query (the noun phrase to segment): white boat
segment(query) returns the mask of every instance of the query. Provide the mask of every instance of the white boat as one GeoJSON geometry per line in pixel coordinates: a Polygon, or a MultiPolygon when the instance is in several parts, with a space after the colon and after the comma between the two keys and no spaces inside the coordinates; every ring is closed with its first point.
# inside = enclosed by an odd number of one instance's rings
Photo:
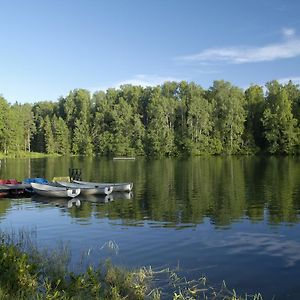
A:
{"type": "Polygon", "coordinates": [[[101,188],[109,186],[112,186],[114,192],[129,192],[131,191],[133,187],[133,183],[103,183],[89,182],[73,180],[73,182],[78,184],[95,187],[97,188],[101,188]]]}
{"type": "Polygon", "coordinates": [[[113,186],[108,186],[98,187],[90,186],[73,182],[71,184],[70,182],[56,181],[56,183],[60,186],[68,188],[75,189],[79,188],[81,191],[80,193],[83,195],[108,195],[112,193],[113,191],[113,186]]]}
{"type": "Polygon", "coordinates": [[[31,184],[32,189],[33,187],[33,191],[39,195],[50,197],[68,197],[73,198],[79,195],[81,190],[79,188],[77,189],[68,188],[64,187],[59,187],[51,185],[46,184],[32,183],[31,184]]]}

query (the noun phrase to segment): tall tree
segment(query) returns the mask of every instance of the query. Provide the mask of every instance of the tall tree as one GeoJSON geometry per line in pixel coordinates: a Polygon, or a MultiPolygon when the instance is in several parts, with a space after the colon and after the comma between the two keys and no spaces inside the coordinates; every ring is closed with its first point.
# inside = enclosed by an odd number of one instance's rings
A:
{"type": "Polygon", "coordinates": [[[34,120],[34,127],[35,129],[32,136],[32,143],[31,150],[39,152],[46,152],[45,135],[45,121],[46,117],[52,118],[55,112],[57,104],[49,101],[43,101],[37,103],[33,105],[32,109],[34,120]]]}
{"type": "Polygon", "coordinates": [[[206,99],[204,90],[199,86],[193,83],[180,82],[180,100],[177,111],[177,123],[176,121],[177,142],[181,143],[181,151],[196,155],[211,153],[211,154],[215,153],[214,144],[212,136],[213,123],[212,120],[212,104],[206,99]]]}
{"type": "Polygon", "coordinates": [[[57,148],[55,142],[53,132],[53,128],[52,123],[48,115],[45,118],[44,125],[44,129],[45,135],[44,134],[45,141],[46,154],[51,154],[55,153],[57,148]]]}
{"type": "Polygon", "coordinates": [[[92,141],[91,136],[87,122],[81,119],[77,119],[75,122],[75,126],[73,138],[73,153],[76,154],[91,156],[93,153],[92,141]]]}
{"type": "Polygon", "coordinates": [[[66,154],[70,154],[70,135],[69,130],[64,120],[60,117],[59,118],[55,118],[54,125],[54,132],[56,148],[56,153],[66,155],[66,154]]]}
{"type": "Polygon", "coordinates": [[[70,92],[64,102],[64,114],[66,117],[66,122],[71,133],[72,147],[74,154],[81,154],[90,153],[91,155],[92,148],[90,132],[90,126],[91,104],[91,100],[89,91],[82,89],[77,89],[70,92]],[[83,135],[87,134],[86,141],[83,141],[83,135]],[[83,142],[83,145],[79,144],[83,142]]]}
{"type": "Polygon", "coordinates": [[[214,107],[213,111],[214,121],[214,127],[217,139],[219,139],[222,145],[223,152],[230,154],[239,153],[243,145],[242,137],[244,130],[244,125],[246,113],[244,107],[244,103],[245,101],[243,91],[236,87],[232,86],[229,82],[221,81],[215,81],[212,88],[210,90],[210,95],[212,103],[214,107]]]}
{"type": "Polygon", "coordinates": [[[162,96],[160,88],[154,89],[147,110],[148,119],[147,134],[146,138],[147,140],[147,151],[149,155],[168,156],[173,155],[176,153],[174,128],[175,118],[176,103],[174,99],[162,96]]]}
{"type": "Polygon", "coordinates": [[[273,81],[266,84],[267,89],[266,106],[263,115],[262,120],[264,128],[264,132],[267,143],[267,151],[272,154],[286,154],[295,152],[295,148],[299,143],[298,135],[298,131],[296,127],[297,121],[294,117],[292,113],[292,104],[288,97],[286,90],[277,81],[273,81]]]}
{"type": "Polygon", "coordinates": [[[256,152],[260,149],[263,149],[265,145],[264,141],[263,130],[263,125],[261,120],[264,108],[264,104],[265,104],[263,88],[257,85],[251,85],[245,92],[246,105],[245,108],[247,113],[245,127],[244,142],[248,152],[256,152]]]}

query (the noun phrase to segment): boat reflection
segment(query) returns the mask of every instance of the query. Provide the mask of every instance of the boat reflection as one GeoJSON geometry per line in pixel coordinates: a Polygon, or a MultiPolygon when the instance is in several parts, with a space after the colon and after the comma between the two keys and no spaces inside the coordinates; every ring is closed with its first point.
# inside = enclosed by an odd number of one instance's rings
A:
{"type": "Polygon", "coordinates": [[[112,192],[111,194],[107,195],[80,195],[75,199],[79,199],[82,201],[86,201],[96,203],[108,203],[117,200],[127,200],[132,198],[133,197],[133,193],[131,192],[112,192]]]}
{"type": "Polygon", "coordinates": [[[31,197],[31,200],[36,202],[46,204],[50,204],[59,207],[63,208],[64,206],[65,208],[80,207],[81,205],[81,200],[78,198],[73,198],[69,200],[70,199],[64,198],[50,198],[42,196],[36,195],[36,194],[31,197]]]}

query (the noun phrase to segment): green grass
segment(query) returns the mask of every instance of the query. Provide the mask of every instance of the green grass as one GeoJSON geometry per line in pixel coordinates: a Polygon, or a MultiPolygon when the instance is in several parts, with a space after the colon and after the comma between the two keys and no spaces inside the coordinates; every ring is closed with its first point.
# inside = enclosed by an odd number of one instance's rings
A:
{"type": "Polygon", "coordinates": [[[61,155],[57,154],[50,154],[35,152],[17,151],[19,152],[13,152],[5,154],[6,153],[0,152],[0,159],[11,158],[36,158],[53,157],[57,157],[61,155]]]}

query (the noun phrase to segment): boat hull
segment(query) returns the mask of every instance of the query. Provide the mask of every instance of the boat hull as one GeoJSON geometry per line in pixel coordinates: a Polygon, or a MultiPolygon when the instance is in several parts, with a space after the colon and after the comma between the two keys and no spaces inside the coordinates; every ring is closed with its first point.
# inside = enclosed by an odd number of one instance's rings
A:
{"type": "Polygon", "coordinates": [[[129,192],[131,191],[133,187],[133,183],[101,183],[91,182],[79,181],[73,180],[73,182],[78,184],[90,186],[99,188],[103,187],[112,186],[114,192],[129,192]]]}
{"type": "Polygon", "coordinates": [[[111,186],[98,187],[90,186],[82,184],[65,182],[57,181],[56,183],[60,186],[73,189],[80,188],[82,196],[83,195],[108,195],[112,193],[113,191],[113,187],[111,186]]]}
{"type": "Polygon", "coordinates": [[[73,198],[79,195],[81,191],[80,189],[71,189],[63,187],[59,187],[48,185],[39,184],[35,183],[31,183],[33,190],[36,194],[43,196],[50,197],[69,198],[73,198]]]}

